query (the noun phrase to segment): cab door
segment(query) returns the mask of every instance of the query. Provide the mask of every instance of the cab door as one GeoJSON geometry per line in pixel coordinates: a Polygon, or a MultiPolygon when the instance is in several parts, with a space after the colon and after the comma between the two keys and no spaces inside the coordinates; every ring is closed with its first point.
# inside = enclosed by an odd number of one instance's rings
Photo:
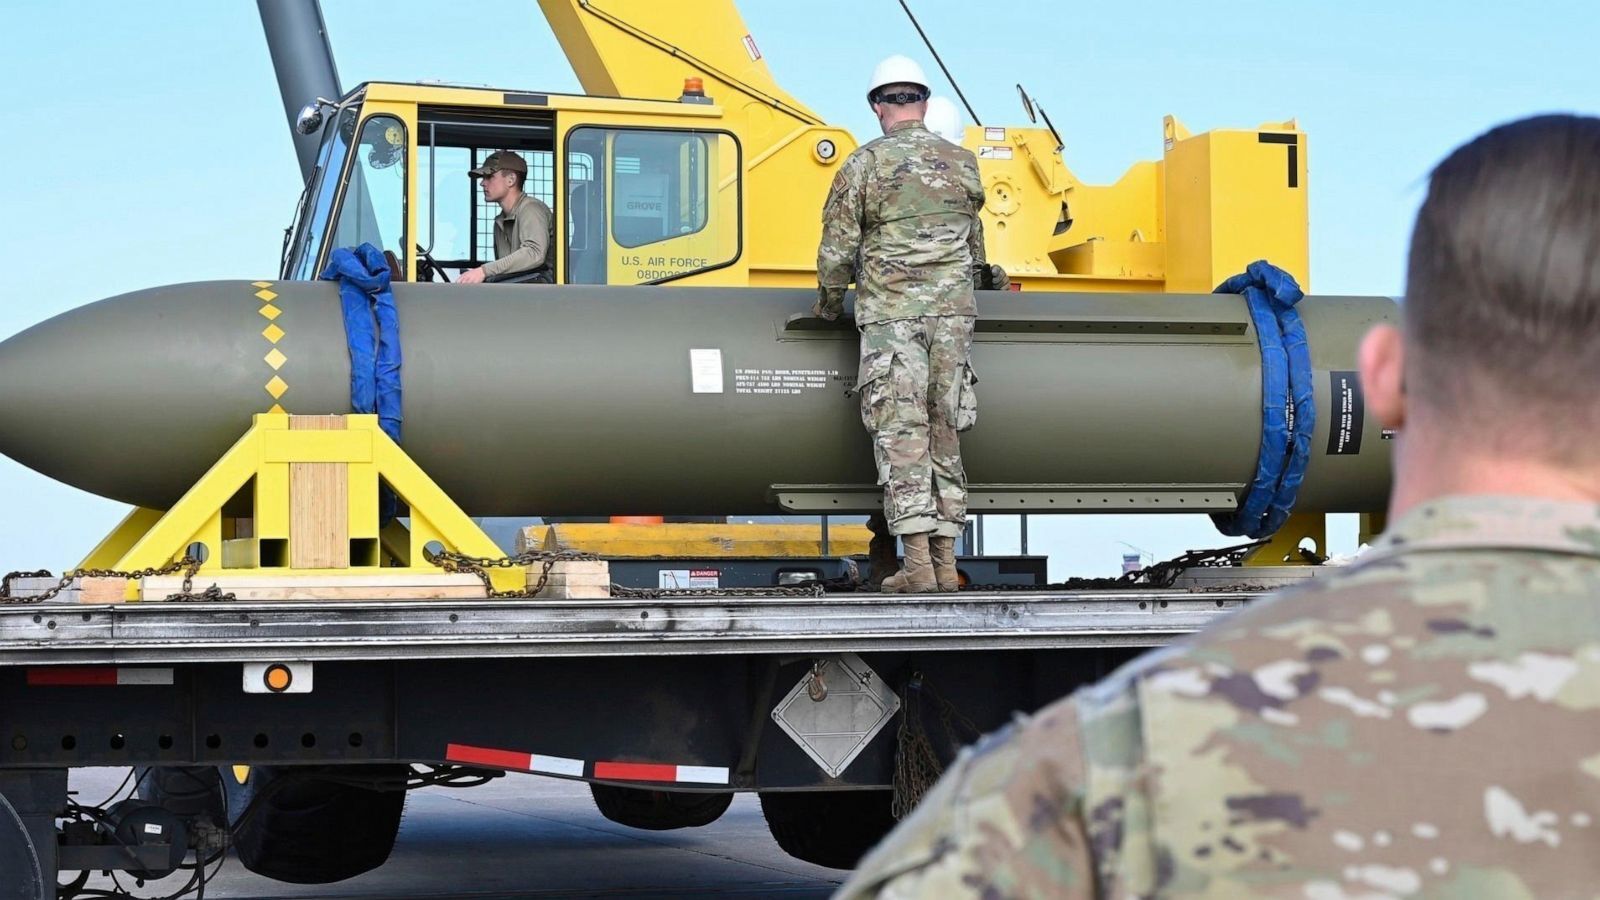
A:
{"type": "Polygon", "coordinates": [[[726,271],[739,261],[742,251],[741,155],[737,139],[725,132],[693,129],[581,126],[569,130],[564,141],[568,227],[564,281],[579,284],[663,284],[691,278],[700,284],[743,283],[742,274],[726,271]]]}

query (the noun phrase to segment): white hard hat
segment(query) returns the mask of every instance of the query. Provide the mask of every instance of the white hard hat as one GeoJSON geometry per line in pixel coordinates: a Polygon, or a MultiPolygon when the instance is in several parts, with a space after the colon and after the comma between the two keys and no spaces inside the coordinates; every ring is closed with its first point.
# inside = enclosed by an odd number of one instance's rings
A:
{"type": "Polygon", "coordinates": [[[954,102],[944,96],[934,96],[927,101],[927,108],[924,118],[925,127],[951,143],[961,145],[963,133],[958,110],[954,102]]]}
{"type": "Polygon", "coordinates": [[[877,90],[887,85],[909,84],[921,87],[925,94],[928,88],[928,80],[920,65],[913,60],[903,55],[893,55],[884,59],[875,67],[868,93],[869,102],[877,90]]]}

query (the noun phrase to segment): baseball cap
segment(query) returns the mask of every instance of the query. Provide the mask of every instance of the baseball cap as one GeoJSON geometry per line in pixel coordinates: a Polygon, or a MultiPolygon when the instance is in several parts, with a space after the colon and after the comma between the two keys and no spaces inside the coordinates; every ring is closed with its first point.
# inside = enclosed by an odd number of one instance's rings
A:
{"type": "Polygon", "coordinates": [[[509,170],[523,175],[527,174],[527,165],[525,160],[517,153],[505,150],[493,152],[480,167],[469,170],[468,175],[475,178],[484,177],[500,170],[509,170]]]}

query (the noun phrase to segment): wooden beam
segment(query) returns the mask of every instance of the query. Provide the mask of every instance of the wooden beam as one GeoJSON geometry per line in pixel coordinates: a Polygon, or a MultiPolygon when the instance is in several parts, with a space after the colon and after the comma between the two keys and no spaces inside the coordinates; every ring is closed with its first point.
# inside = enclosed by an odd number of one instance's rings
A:
{"type": "MultiPolygon", "coordinates": [[[[197,575],[193,587],[197,592],[215,584],[222,592],[234,594],[239,601],[266,601],[413,600],[480,599],[486,596],[482,583],[475,575],[446,573],[435,575],[403,573],[394,575],[346,575],[340,574],[287,576],[223,575],[213,578],[197,575]]],[[[182,578],[175,576],[143,578],[141,586],[143,600],[159,600],[180,590],[182,578]]]]}
{"type": "MultiPolygon", "coordinates": [[[[343,569],[350,567],[348,488],[348,467],[344,462],[290,463],[290,566],[297,569],[343,569]]],[[[293,416],[289,419],[289,430],[346,430],[344,415],[293,416]]]]}

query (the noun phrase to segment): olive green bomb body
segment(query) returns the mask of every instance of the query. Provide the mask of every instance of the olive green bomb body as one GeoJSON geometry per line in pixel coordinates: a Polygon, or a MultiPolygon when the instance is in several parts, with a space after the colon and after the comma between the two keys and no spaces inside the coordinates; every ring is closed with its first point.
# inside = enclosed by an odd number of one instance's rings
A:
{"type": "MultiPolygon", "coordinates": [[[[631,512],[694,515],[870,510],[882,499],[854,393],[858,347],[855,329],[806,317],[813,292],[782,289],[395,284],[394,293],[402,330],[403,448],[466,512],[476,515],[585,515],[631,512]]],[[[1224,512],[1237,506],[1255,470],[1262,418],[1260,354],[1243,299],[1224,295],[1017,293],[983,293],[972,362],[978,377],[979,423],[961,439],[974,512],[1224,512]]],[[[50,477],[103,496],[158,510],[170,507],[248,427],[255,412],[348,413],[350,365],[338,291],[330,282],[203,282],[137,291],[69,311],[0,343],[0,452],[50,477]]],[[[1397,313],[1385,298],[1309,297],[1299,305],[1310,340],[1319,415],[1297,511],[1381,511],[1389,486],[1389,446],[1351,391],[1357,343],[1368,327],[1397,313]]]]}

